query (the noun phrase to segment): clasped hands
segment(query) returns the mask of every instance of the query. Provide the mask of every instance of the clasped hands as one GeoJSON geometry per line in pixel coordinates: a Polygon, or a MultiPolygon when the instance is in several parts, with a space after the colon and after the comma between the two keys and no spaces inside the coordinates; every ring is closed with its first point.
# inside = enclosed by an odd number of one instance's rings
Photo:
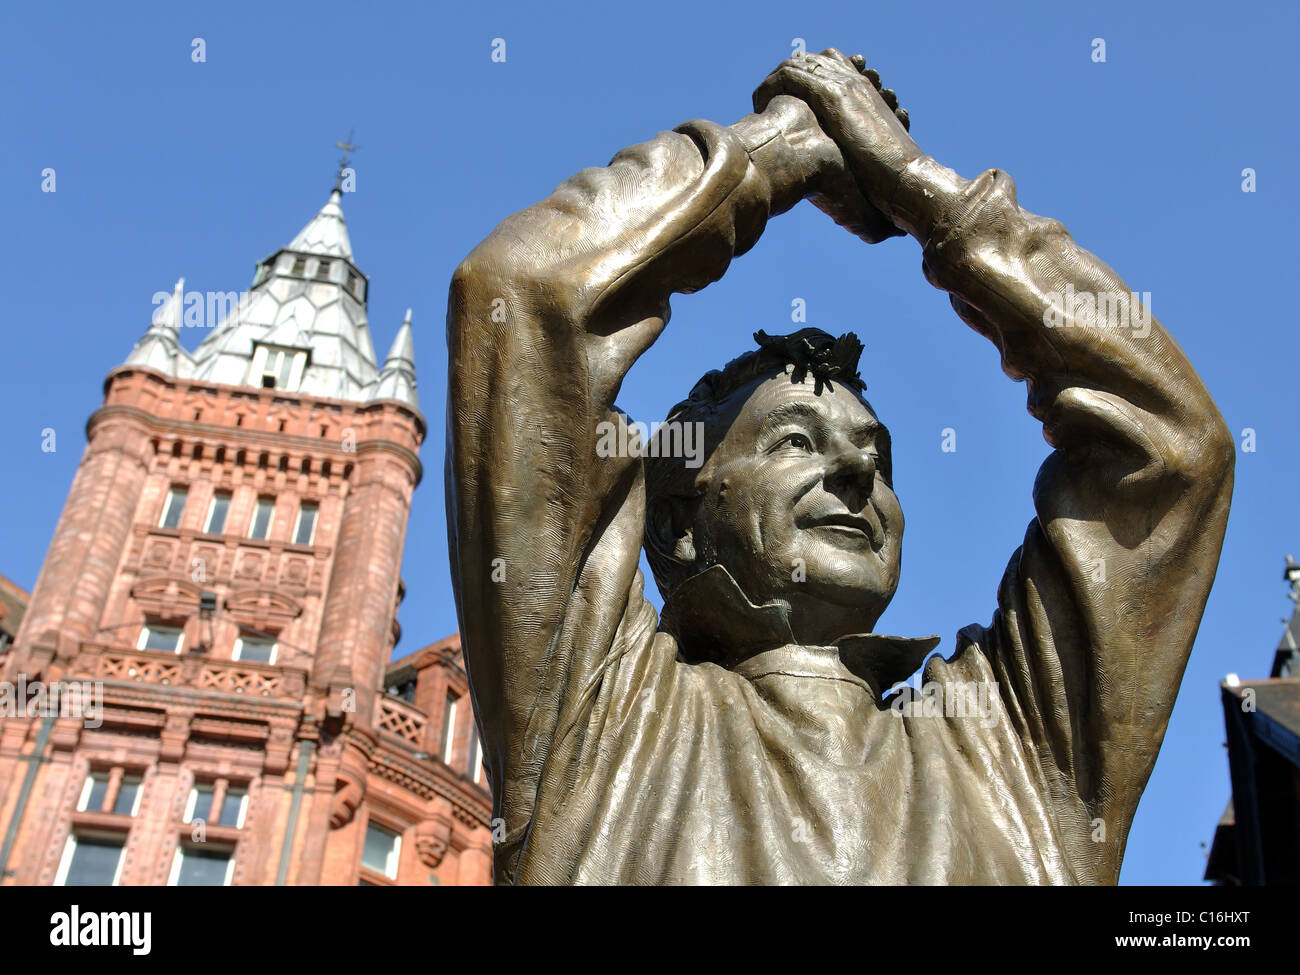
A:
{"type": "Polygon", "coordinates": [[[848,57],[832,47],[819,54],[806,54],[786,60],[754,91],[754,111],[779,113],[787,142],[795,148],[806,182],[802,193],[854,234],[870,243],[905,234],[899,200],[908,166],[925,156],[909,134],[909,116],[892,90],[883,87],[878,73],[867,67],[861,54],[848,57]],[[800,100],[809,111],[794,107],[783,95],[800,100]]]}

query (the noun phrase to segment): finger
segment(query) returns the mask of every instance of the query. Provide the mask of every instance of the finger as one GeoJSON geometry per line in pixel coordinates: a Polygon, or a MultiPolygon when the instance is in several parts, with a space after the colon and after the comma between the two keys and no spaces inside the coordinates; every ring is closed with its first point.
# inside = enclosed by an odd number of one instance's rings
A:
{"type": "Polygon", "coordinates": [[[851,70],[857,70],[851,59],[838,50],[832,47],[823,51],[821,56],[832,62],[840,65],[851,70]]]}
{"type": "Polygon", "coordinates": [[[867,68],[863,73],[864,75],[878,91],[882,85],[881,77],[875,69],[867,68]]]}
{"type": "Polygon", "coordinates": [[[891,89],[885,88],[880,90],[880,95],[887,105],[892,110],[897,110],[899,103],[896,93],[891,89]]]}
{"type": "Polygon", "coordinates": [[[771,100],[779,95],[791,94],[802,98],[802,86],[795,86],[794,81],[802,74],[804,59],[795,60],[790,59],[785,61],[765,79],[754,92],[753,101],[755,112],[760,113],[764,111],[771,100]]]}
{"type": "Polygon", "coordinates": [[[905,131],[910,131],[910,117],[908,111],[904,108],[898,108],[894,113],[902,125],[905,131]]]}
{"type": "Polygon", "coordinates": [[[860,54],[855,54],[849,59],[856,69],[861,73],[865,71],[866,65],[864,56],[860,54]]]}

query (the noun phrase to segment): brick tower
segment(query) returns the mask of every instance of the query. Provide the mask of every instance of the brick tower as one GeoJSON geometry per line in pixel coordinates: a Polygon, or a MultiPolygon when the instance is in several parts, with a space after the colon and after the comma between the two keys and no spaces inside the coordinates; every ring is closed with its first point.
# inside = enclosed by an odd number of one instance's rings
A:
{"type": "Polygon", "coordinates": [[[366,315],[369,280],[355,264],[337,190],[292,242],[259,264],[247,294],[187,295],[180,281],[127,359],[106,377],[104,402],[87,423],[87,445],[13,647],[0,660],[9,709],[0,708],[0,883],[464,884],[490,882],[490,803],[455,637],[390,664],[399,633],[400,571],[410,500],[423,472],[417,455],[427,428],[418,407],[409,311],[381,368],[375,358],[366,315]],[[178,342],[182,327],[214,325],[192,354],[178,342]],[[66,706],[76,685],[91,691],[99,710],[66,706]]]}

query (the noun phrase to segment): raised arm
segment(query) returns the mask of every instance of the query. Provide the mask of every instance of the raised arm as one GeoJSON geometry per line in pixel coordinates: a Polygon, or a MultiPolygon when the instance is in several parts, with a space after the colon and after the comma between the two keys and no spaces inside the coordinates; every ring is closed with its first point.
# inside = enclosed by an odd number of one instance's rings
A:
{"type": "Polygon", "coordinates": [[[1116,875],[1132,815],[1155,761],[1216,569],[1231,497],[1235,445],[1213,401],[1175,341],[1111,268],[1075,243],[1061,224],[1020,210],[1011,178],[996,169],[968,182],[926,156],[892,117],[886,96],[861,81],[857,64],[830,51],[780,68],[760,90],[757,102],[778,92],[807,98],[826,133],[837,140],[864,196],[923,245],[925,274],[931,283],[949,292],[959,317],[997,344],[1005,373],[1028,384],[1028,408],[1055,449],[1043,465],[1033,489],[1037,515],[1004,575],[993,625],[964,630],[962,643],[977,642],[988,655],[1017,731],[1032,744],[1059,810],[1071,812],[1058,820],[1074,858],[1116,875]]]}
{"type": "Polygon", "coordinates": [[[729,128],[698,121],[621,152],[603,169],[585,169],[559,187],[550,198],[505,220],[457,269],[451,286],[448,317],[449,377],[447,496],[452,567],[466,657],[499,814],[505,818],[509,844],[526,825],[561,712],[571,714],[593,687],[620,625],[655,628],[654,612],[640,597],[636,577],[643,528],[644,492],[640,459],[597,456],[598,424],[625,422],[613,407],[623,377],[668,321],[670,294],[697,290],[720,277],[732,258],[753,246],[770,215],[786,210],[804,196],[827,192],[838,217],[867,240],[895,229],[864,206],[852,210],[852,187],[829,190],[844,174],[843,161],[802,102],[786,97],[729,128]]]}

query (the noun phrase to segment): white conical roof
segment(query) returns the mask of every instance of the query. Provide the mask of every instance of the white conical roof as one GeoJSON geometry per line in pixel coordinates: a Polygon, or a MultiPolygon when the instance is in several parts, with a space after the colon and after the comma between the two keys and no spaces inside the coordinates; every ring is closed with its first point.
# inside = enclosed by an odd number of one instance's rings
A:
{"type": "Polygon", "coordinates": [[[173,376],[188,376],[192,374],[193,363],[189,355],[179,344],[178,337],[183,321],[184,277],[177,281],[171,294],[154,310],[150,326],[125,360],[125,364],[142,366],[173,376]]]}
{"type": "Polygon", "coordinates": [[[341,207],[341,191],[335,188],[326,204],[312,220],[302,229],[288,246],[289,250],[300,251],[308,253],[352,259],[352,251],[341,207]]]}
{"type": "Polygon", "coordinates": [[[374,390],[370,396],[372,400],[386,399],[397,400],[418,410],[418,401],[411,322],[411,309],[407,309],[404,320],[395,338],[374,390]]]}
{"type": "Polygon", "coordinates": [[[397,334],[382,371],[378,368],[367,320],[368,281],[354,263],[341,204],[341,192],[336,188],[322,208],[286,247],[261,264],[251,291],[206,294],[203,315],[220,321],[184,321],[184,284],[179,281],[172,295],[155,311],[153,323],[127,359],[128,364],[142,365],[170,375],[230,385],[260,386],[262,377],[251,374],[258,345],[306,352],[299,384],[286,392],[358,401],[392,399],[418,410],[410,309],[397,334]],[[178,336],[183,323],[187,326],[211,326],[192,356],[179,345],[178,336]]]}
{"type": "Polygon", "coordinates": [[[257,344],[310,350],[299,387],[290,391],[333,398],[364,399],[379,376],[366,315],[364,277],[352,262],[352,252],[340,203],[341,194],[336,188],[318,214],[298,233],[289,246],[273,257],[255,287],[201,344],[195,353],[195,378],[229,384],[257,384],[259,377],[250,377],[250,367],[257,344]]]}

